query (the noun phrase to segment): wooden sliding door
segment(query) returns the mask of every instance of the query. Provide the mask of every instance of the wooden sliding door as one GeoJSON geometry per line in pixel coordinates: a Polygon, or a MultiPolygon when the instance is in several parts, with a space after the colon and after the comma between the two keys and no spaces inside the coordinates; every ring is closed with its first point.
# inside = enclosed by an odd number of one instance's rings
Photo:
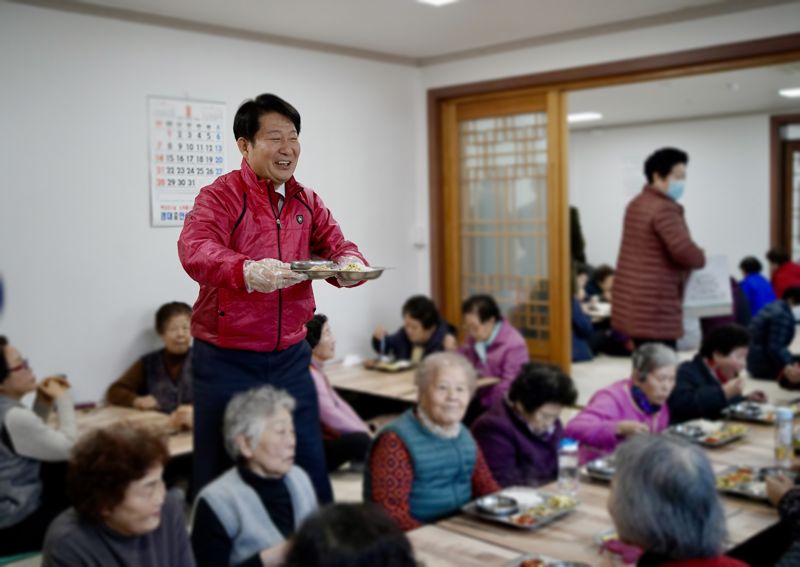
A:
{"type": "Polygon", "coordinates": [[[568,370],[570,358],[568,203],[564,176],[566,124],[561,92],[539,92],[463,98],[444,102],[442,109],[442,181],[440,219],[442,225],[439,254],[441,265],[439,298],[445,315],[450,321],[460,321],[460,301],[473,294],[488,293],[496,298],[504,314],[526,337],[532,357],[558,363],[568,370]]]}

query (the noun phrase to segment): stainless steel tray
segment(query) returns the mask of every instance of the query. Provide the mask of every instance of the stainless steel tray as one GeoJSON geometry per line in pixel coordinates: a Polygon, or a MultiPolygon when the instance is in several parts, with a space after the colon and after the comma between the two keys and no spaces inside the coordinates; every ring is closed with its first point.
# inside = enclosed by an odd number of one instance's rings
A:
{"type": "Polygon", "coordinates": [[[533,553],[535,554],[525,554],[505,564],[503,567],[590,567],[588,564],[558,560],[542,555],[533,553]]]}
{"type": "Polygon", "coordinates": [[[334,262],[326,261],[321,261],[309,260],[307,261],[297,261],[290,264],[292,271],[306,274],[311,280],[326,279],[338,276],[341,280],[349,282],[357,282],[365,280],[378,279],[387,268],[378,266],[371,266],[365,267],[365,270],[339,270],[334,262]]]}
{"type": "Polygon", "coordinates": [[[613,455],[606,457],[602,457],[592,460],[581,467],[580,472],[585,477],[606,482],[610,482],[613,478],[615,471],[615,463],[613,455]]]}
{"type": "MultiPolygon", "coordinates": [[[[778,406],[772,404],[752,402],[745,401],[728,407],[722,412],[727,418],[735,420],[756,423],[771,424],[775,423],[778,406]]],[[[797,414],[797,406],[790,406],[794,413],[797,414]]]]}
{"type": "Polygon", "coordinates": [[[727,467],[715,475],[717,488],[719,492],[763,502],[768,502],[765,483],[767,477],[781,475],[796,479],[798,475],[795,471],[778,467],[758,467],[741,465],[727,467]]]}
{"type": "MultiPolygon", "coordinates": [[[[487,521],[501,524],[521,530],[534,531],[562,518],[576,509],[580,501],[572,497],[560,495],[529,489],[541,498],[543,503],[528,507],[520,506],[521,512],[506,516],[500,516],[483,512],[476,505],[474,501],[465,504],[461,509],[463,513],[487,521]],[[555,506],[558,501],[553,499],[561,499],[563,506],[555,506]]],[[[501,491],[497,494],[502,494],[506,491],[501,491]]]]}
{"type": "Polygon", "coordinates": [[[671,426],[666,430],[668,434],[678,436],[706,447],[713,448],[724,446],[739,440],[745,437],[749,430],[746,426],[738,424],[725,424],[719,431],[712,433],[705,433],[699,426],[695,425],[691,421],[671,426]]]}

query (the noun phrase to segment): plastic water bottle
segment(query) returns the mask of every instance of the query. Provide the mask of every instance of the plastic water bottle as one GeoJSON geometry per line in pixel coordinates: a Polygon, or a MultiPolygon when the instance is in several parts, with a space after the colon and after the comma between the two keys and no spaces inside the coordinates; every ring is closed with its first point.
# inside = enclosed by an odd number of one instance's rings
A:
{"type": "Polygon", "coordinates": [[[776,415],[775,446],[775,458],[776,466],[787,468],[791,466],[793,451],[793,425],[794,413],[790,408],[782,407],[777,409],[776,415]]]}
{"type": "Polygon", "coordinates": [[[562,494],[572,496],[576,495],[578,488],[578,442],[570,438],[565,438],[560,441],[558,455],[558,491],[562,494]]]}

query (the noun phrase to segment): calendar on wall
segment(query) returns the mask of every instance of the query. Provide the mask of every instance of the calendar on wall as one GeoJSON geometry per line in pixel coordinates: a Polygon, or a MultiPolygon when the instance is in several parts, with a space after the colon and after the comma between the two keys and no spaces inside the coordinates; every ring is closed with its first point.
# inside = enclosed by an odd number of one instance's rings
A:
{"type": "Polygon", "coordinates": [[[191,210],[195,198],[200,189],[211,182],[226,171],[226,160],[223,140],[226,122],[226,107],[223,103],[150,96],[148,100],[149,152],[151,211],[151,223],[153,227],[168,226],[181,226],[187,213],[191,210]]]}

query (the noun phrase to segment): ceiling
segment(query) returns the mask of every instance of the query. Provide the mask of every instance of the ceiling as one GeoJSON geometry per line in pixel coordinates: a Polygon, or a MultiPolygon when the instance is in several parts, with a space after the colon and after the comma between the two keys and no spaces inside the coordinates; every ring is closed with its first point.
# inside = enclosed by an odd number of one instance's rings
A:
{"type": "Polygon", "coordinates": [[[787,64],[678,78],[665,81],[653,81],[570,92],[568,96],[568,108],[570,113],[585,112],[599,112],[604,115],[601,121],[578,123],[570,125],[571,130],[594,129],[629,124],[759,112],[778,113],[800,112],[800,98],[791,99],[779,96],[778,89],[800,87],[800,62],[787,64]]]}
{"type": "Polygon", "coordinates": [[[423,5],[414,0],[295,0],[278,2],[273,0],[53,0],[14,0],[19,2],[105,16],[235,35],[320,49],[333,50],[421,65],[526,45],[699,18],[789,2],[797,0],[461,0],[445,7],[423,5]]]}

